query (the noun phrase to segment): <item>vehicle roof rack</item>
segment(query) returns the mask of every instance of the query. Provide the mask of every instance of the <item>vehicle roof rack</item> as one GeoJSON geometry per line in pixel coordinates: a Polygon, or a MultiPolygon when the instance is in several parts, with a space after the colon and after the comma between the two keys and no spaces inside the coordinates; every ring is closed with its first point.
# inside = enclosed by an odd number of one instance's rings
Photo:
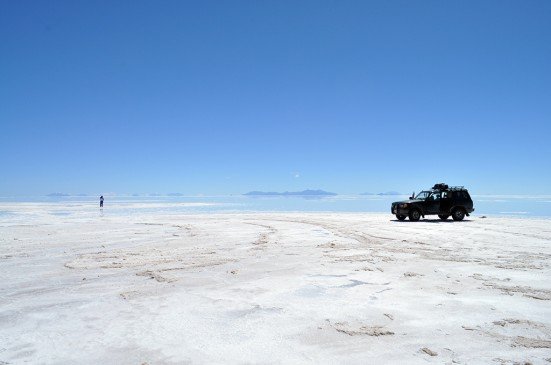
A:
{"type": "Polygon", "coordinates": [[[467,190],[463,187],[465,186],[452,186],[454,187],[449,187],[449,190],[452,191],[460,191],[467,190]]]}
{"type": "Polygon", "coordinates": [[[439,190],[446,191],[444,190],[453,191],[465,191],[468,190],[463,187],[465,186],[448,186],[447,184],[443,183],[436,183],[432,188],[432,190],[439,190]]]}

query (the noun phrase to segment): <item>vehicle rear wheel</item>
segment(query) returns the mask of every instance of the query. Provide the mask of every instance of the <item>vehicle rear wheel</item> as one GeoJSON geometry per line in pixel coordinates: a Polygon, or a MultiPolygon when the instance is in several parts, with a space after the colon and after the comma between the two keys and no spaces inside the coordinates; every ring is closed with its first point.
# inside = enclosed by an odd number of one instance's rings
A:
{"type": "Polygon", "coordinates": [[[419,210],[417,209],[412,209],[408,214],[410,222],[411,221],[419,221],[421,214],[419,210]]]}
{"type": "Polygon", "coordinates": [[[454,221],[461,221],[464,219],[465,215],[465,210],[461,208],[456,208],[452,213],[452,217],[454,221]]]}
{"type": "Polygon", "coordinates": [[[440,219],[445,221],[446,220],[449,218],[449,215],[438,215],[438,216],[440,219]]]}
{"type": "Polygon", "coordinates": [[[403,215],[401,215],[397,214],[396,217],[399,221],[403,221],[405,220],[407,216],[403,215]]]}

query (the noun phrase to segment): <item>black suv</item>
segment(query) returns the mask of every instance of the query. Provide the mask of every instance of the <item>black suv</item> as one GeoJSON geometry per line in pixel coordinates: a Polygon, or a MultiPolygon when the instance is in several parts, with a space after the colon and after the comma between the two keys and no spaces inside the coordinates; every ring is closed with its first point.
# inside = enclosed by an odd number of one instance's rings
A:
{"type": "Polygon", "coordinates": [[[417,221],[426,215],[437,215],[443,220],[447,220],[451,214],[454,221],[460,221],[474,211],[473,202],[467,190],[463,187],[449,187],[445,183],[435,184],[431,190],[421,191],[416,197],[414,193],[409,200],[392,203],[391,210],[392,214],[395,214],[398,220],[402,221],[409,217],[410,221],[417,221]]]}

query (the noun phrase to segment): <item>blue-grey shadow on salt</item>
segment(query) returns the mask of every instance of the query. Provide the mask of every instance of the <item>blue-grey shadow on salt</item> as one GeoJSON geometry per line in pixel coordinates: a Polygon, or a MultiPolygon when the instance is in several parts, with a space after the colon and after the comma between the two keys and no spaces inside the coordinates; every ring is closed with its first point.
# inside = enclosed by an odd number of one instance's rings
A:
{"type": "Polygon", "coordinates": [[[49,213],[50,215],[59,216],[68,216],[72,214],[71,212],[57,211],[50,211],[49,213]]]}
{"type": "Polygon", "coordinates": [[[357,286],[371,284],[371,283],[366,282],[358,280],[352,279],[351,278],[350,283],[338,286],[340,288],[349,288],[357,286]]]}
{"type": "Polygon", "coordinates": [[[296,290],[295,294],[302,297],[313,298],[322,296],[326,295],[326,289],[323,287],[315,285],[306,285],[296,290]]]}

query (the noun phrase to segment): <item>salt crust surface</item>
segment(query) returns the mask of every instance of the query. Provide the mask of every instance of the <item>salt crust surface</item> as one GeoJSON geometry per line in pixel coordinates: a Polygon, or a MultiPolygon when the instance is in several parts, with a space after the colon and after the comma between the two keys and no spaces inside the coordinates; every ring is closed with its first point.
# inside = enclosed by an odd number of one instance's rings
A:
{"type": "Polygon", "coordinates": [[[431,219],[418,222],[397,222],[391,214],[301,213],[168,214],[164,211],[115,215],[89,207],[67,204],[1,204],[0,210],[14,213],[0,218],[0,364],[38,363],[49,364],[145,364],[217,363],[480,364],[551,363],[551,220],[541,219],[473,217],[463,222],[443,222],[431,219]]]}

